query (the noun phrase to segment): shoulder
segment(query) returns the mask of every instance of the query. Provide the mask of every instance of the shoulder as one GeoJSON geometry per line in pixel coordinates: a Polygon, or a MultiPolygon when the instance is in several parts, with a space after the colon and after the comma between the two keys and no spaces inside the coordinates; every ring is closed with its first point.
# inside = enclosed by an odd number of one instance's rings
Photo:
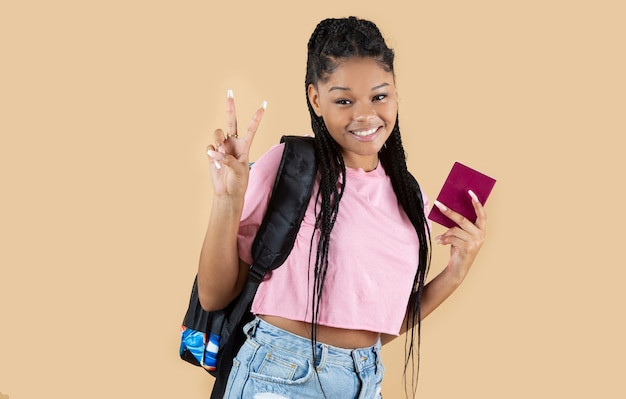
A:
{"type": "Polygon", "coordinates": [[[297,165],[304,163],[308,165],[315,164],[314,136],[290,136],[284,135],[280,143],[272,145],[259,159],[251,163],[251,170],[250,174],[251,178],[257,175],[266,175],[275,176],[282,162],[293,163],[297,165]]]}
{"type": "Polygon", "coordinates": [[[255,161],[251,162],[251,168],[250,173],[251,179],[254,178],[264,177],[265,178],[270,177],[274,178],[280,164],[284,149],[284,143],[272,145],[269,150],[262,155],[255,161]]]}

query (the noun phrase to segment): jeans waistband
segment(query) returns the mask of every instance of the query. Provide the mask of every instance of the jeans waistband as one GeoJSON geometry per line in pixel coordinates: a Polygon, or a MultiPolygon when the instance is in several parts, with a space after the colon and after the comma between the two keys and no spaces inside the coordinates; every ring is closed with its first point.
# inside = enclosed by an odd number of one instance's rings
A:
{"type": "MultiPolygon", "coordinates": [[[[280,350],[286,351],[295,356],[305,357],[311,360],[312,356],[312,351],[311,340],[297,335],[277,327],[256,317],[254,320],[246,325],[244,331],[249,338],[254,338],[260,343],[273,347],[280,350]]],[[[321,343],[317,343],[315,348],[316,352],[317,368],[323,367],[325,363],[343,366],[356,372],[359,372],[370,367],[376,367],[380,360],[380,356],[381,344],[379,339],[372,347],[353,349],[347,349],[321,343]]]]}

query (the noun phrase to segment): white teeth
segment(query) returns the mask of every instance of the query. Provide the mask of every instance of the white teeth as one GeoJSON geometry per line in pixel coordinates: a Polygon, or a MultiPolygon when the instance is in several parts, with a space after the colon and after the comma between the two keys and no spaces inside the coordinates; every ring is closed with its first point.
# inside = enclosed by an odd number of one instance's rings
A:
{"type": "Polygon", "coordinates": [[[360,137],[366,136],[375,133],[378,129],[378,127],[365,131],[352,131],[353,134],[360,137]]]}

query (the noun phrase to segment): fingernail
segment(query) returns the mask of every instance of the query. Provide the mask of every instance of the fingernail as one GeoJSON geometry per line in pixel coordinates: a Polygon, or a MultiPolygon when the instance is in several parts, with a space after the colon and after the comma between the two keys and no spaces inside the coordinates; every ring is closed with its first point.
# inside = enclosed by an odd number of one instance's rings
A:
{"type": "Polygon", "coordinates": [[[476,202],[479,202],[478,198],[475,193],[471,190],[468,190],[468,193],[472,199],[473,200],[476,202]]]}
{"type": "Polygon", "coordinates": [[[435,206],[436,206],[443,212],[445,212],[448,208],[444,205],[438,201],[436,199],[434,202],[435,206]]]}
{"type": "Polygon", "coordinates": [[[215,166],[218,170],[221,169],[221,165],[219,161],[216,158],[218,157],[218,153],[210,149],[208,150],[207,151],[207,155],[212,159],[215,166]]]}
{"type": "Polygon", "coordinates": [[[441,244],[442,242],[442,236],[440,235],[435,237],[435,241],[437,244],[441,244]]]}
{"type": "Polygon", "coordinates": [[[232,89],[228,89],[227,93],[227,97],[232,99],[233,97],[233,93],[232,89]]]}
{"type": "Polygon", "coordinates": [[[210,149],[208,150],[207,151],[207,155],[213,160],[214,164],[217,169],[221,169],[221,164],[219,160],[217,159],[221,157],[220,153],[217,152],[210,149]]]}
{"type": "Polygon", "coordinates": [[[267,106],[267,101],[263,101],[261,105],[261,108],[263,108],[263,110],[266,110],[267,106]]]}

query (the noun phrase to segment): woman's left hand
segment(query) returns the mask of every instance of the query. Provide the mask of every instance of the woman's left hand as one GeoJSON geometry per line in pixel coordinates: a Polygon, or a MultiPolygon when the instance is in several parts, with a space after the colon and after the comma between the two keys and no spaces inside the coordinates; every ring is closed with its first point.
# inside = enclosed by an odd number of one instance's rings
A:
{"type": "Polygon", "coordinates": [[[435,200],[435,205],[440,209],[442,213],[458,225],[451,228],[443,234],[435,238],[436,242],[443,245],[451,245],[450,252],[450,258],[446,270],[452,276],[460,283],[465,277],[469,271],[472,264],[477,256],[486,236],[486,223],[487,215],[482,205],[474,193],[470,190],[468,194],[470,197],[478,219],[473,223],[468,219],[439,202],[435,200]]]}

